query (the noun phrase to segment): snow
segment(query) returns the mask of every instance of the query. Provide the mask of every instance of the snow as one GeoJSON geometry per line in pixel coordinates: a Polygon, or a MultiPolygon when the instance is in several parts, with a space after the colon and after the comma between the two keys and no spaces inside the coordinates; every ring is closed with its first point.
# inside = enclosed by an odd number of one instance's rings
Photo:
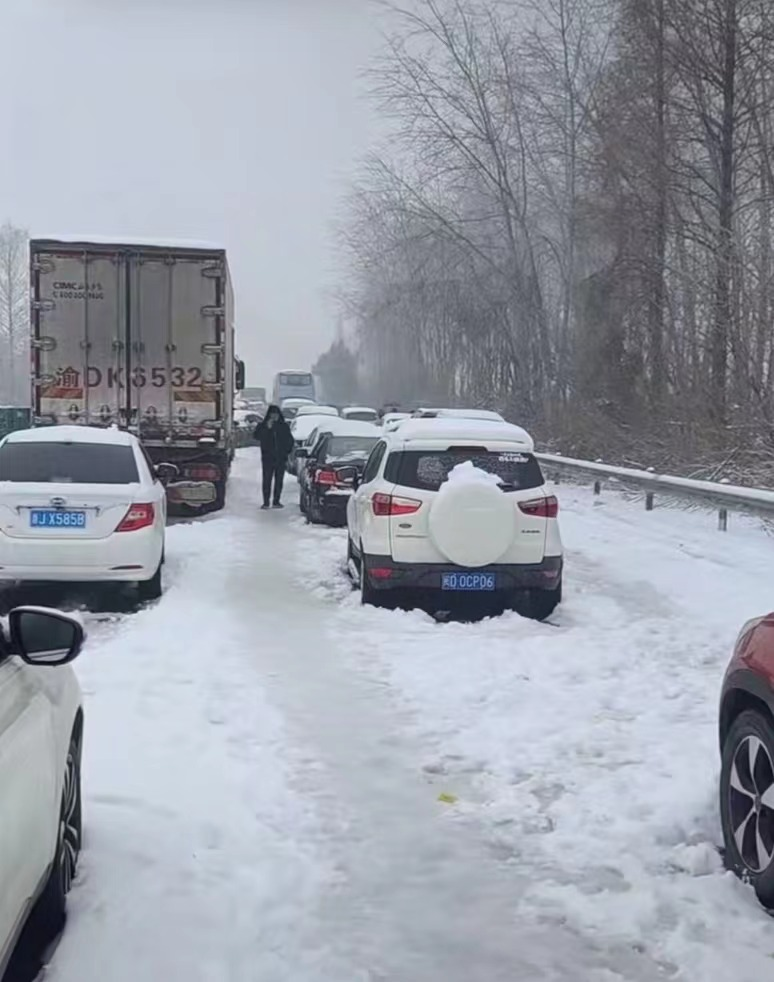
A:
{"type": "Polygon", "coordinates": [[[685,492],[692,492],[699,496],[727,499],[729,503],[739,503],[774,510],[774,491],[733,485],[725,481],[720,483],[658,474],[652,469],[646,471],[606,465],[600,462],[588,462],[553,454],[536,454],[538,460],[543,463],[558,465],[584,473],[595,474],[624,481],[628,478],[640,484],[650,485],[655,490],[685,492]]]}
{"type": "Polygon", "coordinates": [[[338,410],[332,406],[314,404],[312,405],[300,405],[297,412],[297,418],[310,415],[338,417],[340,415],[338,410]]]}
{"type": "Polygon", "coordinates": [[[440,442],[451,440],[476,441],[483,445],[501,444],[518,444],[521,450],[532,451],[534,444],[529,434],[522,428],[511,424],[461,418],[437,418],[431,419],[413,418],[402,423],[396,433],[396,438],[407,443],[415,441],[440,442]]]}
{"type": "Polygon", "coordinates": [[[131,434],[114,426],[106,428],[72,425],[55,425],[15,431],[9,434],[6,438],[7,442],[18,442],[31,443],[35,442],[54,443],[63,443],[67,442],[127,446],[132,444],[137,439],[131,434]]]}
{"type": "Polygon", "coordinates": [[[141,237],[119,234],[104,234],[68,233],[66,234],[34,234],[30,236],[30,240],[37,245],[49,245],[58,243],[71,244],[87,244],[117,246],[183,249],[224,252],[226,248],[225,245],[211,241],[168,238],[141,237]]]}
{"type": "MultiPolygon", "coordinates": [[[[169,529],[165,595],[157,605],[133,615],[88,621],[92,638],[76,666],[86,693],[85,790],[86,845],[66,932],[46,975],[47,982],[166,982],[389,982],[548,982],[758,982],[771,974],[774,936],[750,888],[723,871],[717,851],[717,696],[730,649],[743,622],[770,609],[770,541],[757,522],[735,518],[721,535],[705,513],[660,509],[563,485],[558,489],[567,561],[564,602],[546,625],[513,614],[475,624],[436,622],[420,612],[391,612],[362,607],[345,574],[346,534],[304,524],[294,510],[258,513],[259,453],[248,449],[237,456],[226,513],[169,529]]],[[[296,487],[287,482],[285,504],[295,499],[296,487]]]]}
{"type": "Polygon", "coordinates": [[[501,422],[505,422],[502,415],[496,412],[488,410],[464,409],[446,409],[442,408],[437,410],[438,418],[458,418],[473,419],[485,421],[501,422]]]}
{"type": "Polygon", "coordinates": [[[452,468],[446,480],[442,483],[438,493],[439,498],[446,495],[453,489],[462,485],[482,486],[493,486],[498,487],[502,484],[502,480],[498,475],[487,472],[477,467],[470,461],[465,461],[452,468]]]}
{"type": "MultiPolygon", "coordinates": [[[[338,417],[324,417],[317,419],[317,425],[312,429],[318,429],[322,433],[330,433],[335,436],[364,436],[368,437],[379,436],[381,431],[375,424],[363,421],[352,420],[338,417]]],[[[294,437],[298,432],[297,426],[294,432],[294,437]]],[[[311,429],[307,435],[311,435],[311,429]]]]}

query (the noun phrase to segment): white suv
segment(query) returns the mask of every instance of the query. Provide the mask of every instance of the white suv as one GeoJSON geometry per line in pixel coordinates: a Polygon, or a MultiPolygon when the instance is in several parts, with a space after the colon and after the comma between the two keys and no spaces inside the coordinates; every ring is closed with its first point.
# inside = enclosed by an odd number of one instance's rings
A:
{"type": "Polygon", "coordinates": [[[380,606],[399,594],[448,603],[474,593],[496,598],[539,620],[549,616],[561,599],[563,557],[557,517],[558,502],[545,485],[530,436],[521,428],[505,423],[459,419],[406,420],[397,430],[386,434],[373,449],[347,511],[349,569],[359,584],[363,602],[380,606]]]}

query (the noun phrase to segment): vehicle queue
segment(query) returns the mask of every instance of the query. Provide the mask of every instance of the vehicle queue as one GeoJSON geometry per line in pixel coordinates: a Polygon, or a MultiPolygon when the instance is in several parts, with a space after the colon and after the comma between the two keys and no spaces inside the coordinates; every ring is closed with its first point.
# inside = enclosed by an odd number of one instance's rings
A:
{"type": "MultiPolygon", "coordinates": [[[[492,410],[432,407],[406,412],[320,405],[302,397],[287,397],[278,408],[289,420],[290,444],[281,464],[296,482],[299,510],[309,524],[343,527],[347,534],[330,538],[364,606],[422,606],[440,614],[458,608],[490,613],[509,607],[536,620],[550,620],[562,600],[564,561],[556,495],[543,477],[530,435],[492,410]]],[[[16,607],[0,627],[0,827],[13,830],[0,838],[0,979],[26,923],[47,935],[59,929],[81,849],[81,762],[84,721],[83,699],[69,664],[79,654],[85,635],[79,617],[37,607],[16,607]],[[9,717],[2,705],[28,708],[9,717]],[[31,760],[38,778],[27,781],[31,760]]],[[[13,432],[0,442],[0,582],[88,581],[129,586],[143,603],[161,598],[167,516],[163,465],[152,465],[137,437],[115,427],[59,426],[13,432]]],[[[719,724],[723,761],[719,792],[726,865],[752,884],[766,907],[774,904],[774,621],[770,615],[744,626],[723,685],[719,724]]],[[[260,426],[262,411],[251,411],[260,426]]]]}

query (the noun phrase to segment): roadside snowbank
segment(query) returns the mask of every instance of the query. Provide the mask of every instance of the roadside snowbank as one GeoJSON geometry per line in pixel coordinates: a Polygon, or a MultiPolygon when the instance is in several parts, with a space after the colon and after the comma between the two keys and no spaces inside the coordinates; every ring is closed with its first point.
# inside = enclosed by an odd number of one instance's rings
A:
{"type": "Polygon", "coordinates": [[[462,821],[485,822],[495,853],[529,881],[517,916],[569,925],[600,942],[646,952],[676,977],[704,982],[754,982],[770,971],[774,942],[770,919],[759,909],[751,890],[723,871],[718,852],[716,715],[720,682],[737,631],[746,618],[770,609],[770,540],[751,523],[737,519],[729,534],[716,533],[705,515],[663,510],[647,513],[616,498],[596,499],[583,489],[560,488],[562,529],[568,550],[564,602],[553,619],[558,626],[532,623],[512,614],[478,624],[438,624],[423,614],[363,609],[346,587],[341,570],[346,541],[339,534],[308,533],[303,548],[303,581],[341,606],[332,636],[358,666],[379,674],[413,710],[417,732],[436,751],[418,764],[458,800],[455,812],[462,821]]]}

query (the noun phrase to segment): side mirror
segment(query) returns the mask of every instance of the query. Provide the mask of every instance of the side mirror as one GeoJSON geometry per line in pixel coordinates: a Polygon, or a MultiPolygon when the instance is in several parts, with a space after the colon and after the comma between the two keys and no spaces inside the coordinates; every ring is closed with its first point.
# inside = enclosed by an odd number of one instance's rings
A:
{"type": "Polygon", "coordinates": [[[305,447],[298,447],[295,451],[296,458],[301,459],[308,459],[309,455],[309,450],[305,447]]]}
{"type": "Polygon", "coordinates": [[[160,462],[154,469],[156,475],[162,483],[166,483],[177,478],[179,475],[180,471],[178,466],[169,462],[160,462]]]}
{"type": "Polygon", "coordinates": [[[76,618],[57,610],[40,607],[17,607],[9,613],[9,629],[12,651],[30,665],[55,667],[70,663],[79,653],[85,639],[85,632],[80,622],[76,618]]]}

